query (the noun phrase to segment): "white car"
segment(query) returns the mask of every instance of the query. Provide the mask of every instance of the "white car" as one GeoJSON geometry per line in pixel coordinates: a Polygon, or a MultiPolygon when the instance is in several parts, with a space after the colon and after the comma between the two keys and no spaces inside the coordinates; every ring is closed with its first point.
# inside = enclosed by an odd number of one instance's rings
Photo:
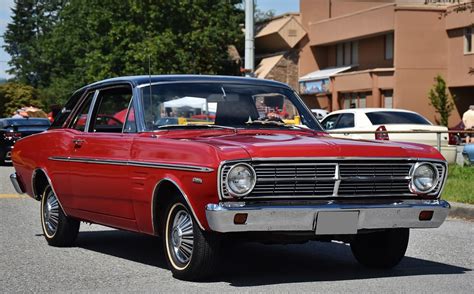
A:
{"type": "Polygon", "coordinates": [[[325,116],[329,114],[330,113],[326,110],[322,109],[311,109],[311,111],[318,120],[319,121],[321,121],[325,116]]]}
{"type": "Polygon", "coordinates": [[[443,126],[435,126],[431,122],[421,115],[412,111],[397,109],[373,108],[354,108],[335,111],[326,116],[321,122],[326,131],[335,137],[372,140],[377,139],[388,139],[392,141],[411,142],[437,146],[437,133],[410,133],[410,131],[441,131],[441,152],[448,162],[454,162],[456,150],[453,146],[448,145],[448,128],[443,126]],[[374,132],[377,131],[407,131],[407,133],[383,133],[351,134],[352,131],[365,131],[374,132]],[[348,133],[338,133],[346,131],[348,133]]]}

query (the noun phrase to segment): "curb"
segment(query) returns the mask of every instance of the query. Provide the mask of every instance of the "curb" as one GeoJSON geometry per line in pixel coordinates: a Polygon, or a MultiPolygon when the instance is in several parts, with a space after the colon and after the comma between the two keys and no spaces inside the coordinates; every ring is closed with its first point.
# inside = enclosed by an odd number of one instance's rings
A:
{"type": "Polygon", "coordinates": [[[451,208],[448,216],[452,218],[460,218],[470,220],[474,220],[474,205],[455,202],[449,202],[451,206],[451,208]]]}

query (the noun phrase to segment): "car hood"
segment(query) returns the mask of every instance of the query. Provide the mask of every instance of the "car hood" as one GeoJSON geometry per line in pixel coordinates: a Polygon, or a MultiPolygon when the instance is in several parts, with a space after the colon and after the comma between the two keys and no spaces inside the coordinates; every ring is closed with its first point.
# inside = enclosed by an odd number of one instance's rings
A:
{"type": "Polygon", "coordinates": [[[355,140],[334,138],[327,135],[315,135],[308,133],[266,133],[238,133],[220,136],[187,138],[185,139],[211,145],[223,152],[232,147],[239,147],[245,150],[249,157],[253,158],[284,157],[400,157],[435,158],[442,159],[442,156],[433,148],[425,145],[408,143],[398,143],[382,141],[355,140]]]}

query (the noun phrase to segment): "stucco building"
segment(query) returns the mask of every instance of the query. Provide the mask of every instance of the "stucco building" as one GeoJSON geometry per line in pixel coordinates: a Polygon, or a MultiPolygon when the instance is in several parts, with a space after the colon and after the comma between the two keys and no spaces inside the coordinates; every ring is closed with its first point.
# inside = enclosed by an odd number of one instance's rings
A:
{"type": "Polygon", "coordinates": [[[299,55],[298,68],[300,93],[310,108],[321,108],[333,111],[339,109],[353,107],[379,107],[408,109],[419,112],[435,123],[438,117],[433,107],[429,105],[428,93],[434,83],[435,76],[439,74],[446,80],[450,94],[455,95],[455,109],[450,118],[450,126],[458,123],[463,113],[474,100],[474,14],[471,1],[466,5],[450,0],[300,0],[300,23],[307,33],[299,43],[299,55]]]}

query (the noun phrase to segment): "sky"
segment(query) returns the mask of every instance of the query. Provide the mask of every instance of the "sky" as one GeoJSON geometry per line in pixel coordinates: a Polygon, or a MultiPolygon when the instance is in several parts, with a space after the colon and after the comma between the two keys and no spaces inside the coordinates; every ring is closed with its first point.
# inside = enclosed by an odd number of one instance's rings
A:
{"type": "MultiPolygon", "coordinates": [[[[6,29],[7,25],[10,21],[11,8],[13,7],[13,0],[0,0],[0,79],[5,78],[10,78],[6,71],[9,67],[7,63],[10,59],[10,57],[4,50],[2,46],[4,45],[3,35],[6,29]]],[[[299,12],[299,0],[255,0],[258,8],[263,11],[274,10],[276,15],[278,15],[289,12],[299,12]]]]}

